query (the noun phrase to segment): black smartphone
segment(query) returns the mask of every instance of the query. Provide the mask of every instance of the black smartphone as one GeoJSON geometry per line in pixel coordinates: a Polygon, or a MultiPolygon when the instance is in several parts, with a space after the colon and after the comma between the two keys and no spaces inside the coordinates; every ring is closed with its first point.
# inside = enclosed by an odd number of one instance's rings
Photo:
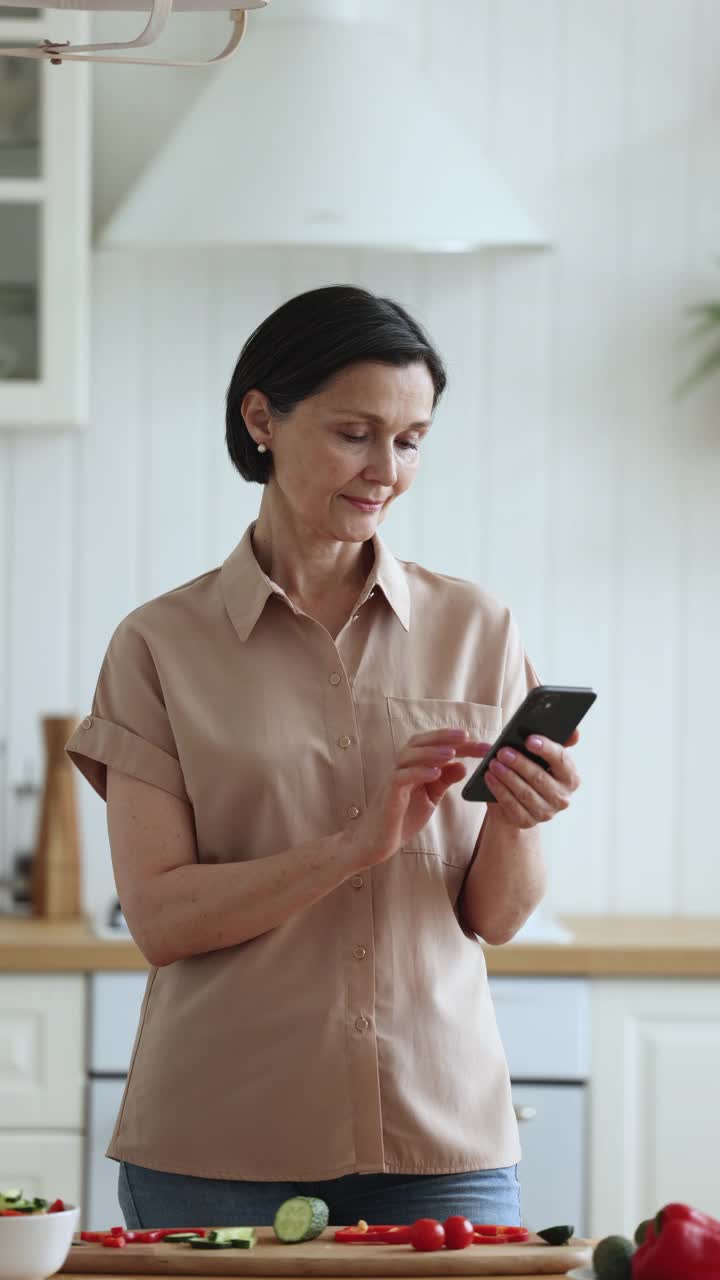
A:
{"type": "Polygon", "coordinates": [[[564,744],[597,698],[592,688],[542,685],[532,689],[502,731],[500,735],[463,788],[462,797],[467,800],[491,803],[496,800],[485,783],[485,773],[491,761],[502,747],[511,747],[548,770],[550,766],[545,760],[527,749],[525,739],[532,733],[564,744]]]}

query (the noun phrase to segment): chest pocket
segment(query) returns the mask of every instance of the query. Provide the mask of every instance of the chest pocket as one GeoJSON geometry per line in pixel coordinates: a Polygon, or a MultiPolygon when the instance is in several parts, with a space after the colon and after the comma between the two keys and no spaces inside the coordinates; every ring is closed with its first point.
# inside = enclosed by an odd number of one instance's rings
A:
{"type": "MultiPolygon", "coordinates": [[[[502,710],[499,706],[434,699],[408,699],[388,697],[386,701],[396,757],[414,735],[444,728],[462,728],[475,738],[489,742],[494,742],[502,727],[502,710]]],[[[431,819],[402,851],[409,853],[419,852],[435,855],[449,865],[465,869],[470,861],[486,809],[485,805],[462,800],[461,793],[464,781],[452,786],[437,807],[431,819]]],[[[480,762],[474,758],[465,758],[468,777],[480,762]]]]}

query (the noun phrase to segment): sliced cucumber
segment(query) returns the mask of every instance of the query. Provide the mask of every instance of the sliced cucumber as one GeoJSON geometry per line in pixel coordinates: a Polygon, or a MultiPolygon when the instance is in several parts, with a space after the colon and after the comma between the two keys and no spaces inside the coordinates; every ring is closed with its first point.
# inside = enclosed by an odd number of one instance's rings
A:
{"type": "Polygon", "coordinates": [[[0,1193],[0,1200],[9,1205],[15,1204],[18,1201],[22,1200],[23,1196],[23,1191],[20,1189],[12,1188],[0,1193]]]}
{"type": "Polygon", "coordinates": [[[278,1239],[284,1243],[298,1243],[316,1238],[327,1228],[329,1220],[329,1207],[321,1198],[297,1196],[286,1200],[277,1210],[274,1221],[274,1230],[278,1239]]]}
{"type": "Polygon", "coordinates": [[[256,1242],[255,1227],[238,1227],[236,1228],[223,1228],[210,1230],[207,1237],[210,1241],[229,1243],[234,1247],[241,1248],[252,1248],[256,1242]]]}
{"type": "Polygon", "coordinates": [[[204,1237],[195,1232],[188,1233],[178,1232],[163,1236],[163,1243],[190,1243],[195,1240],[203,1239],[204,1237]]]}
{"type": "Polygon", "coordinates": [[[230,1242],[212,1241],[206,1238],[199,1238],[191,1241],[191,1248],[196,1249],[214,1250],[223,1249],[230,1249],[232,1246],[230,1242]]]}

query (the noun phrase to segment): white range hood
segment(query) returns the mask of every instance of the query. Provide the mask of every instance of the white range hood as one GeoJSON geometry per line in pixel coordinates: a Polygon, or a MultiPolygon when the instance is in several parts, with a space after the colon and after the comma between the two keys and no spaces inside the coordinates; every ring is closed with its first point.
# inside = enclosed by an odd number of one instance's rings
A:
{"type": "MultiPolygon", "coordinates": [[[[433,88],[405,51],[402,28],[394,24],[389,0],[387,21],[367,22],[367,0],[275,0],[253,18],[240,57],[217,72],[101,231],[100,246],[329,246],[436,252],[466,252],[493,246],[543,247],[548,241],[452,110],[433,98],[433,88]]],[[[439,3],[437,22],[452,10],[439,3]]]]}

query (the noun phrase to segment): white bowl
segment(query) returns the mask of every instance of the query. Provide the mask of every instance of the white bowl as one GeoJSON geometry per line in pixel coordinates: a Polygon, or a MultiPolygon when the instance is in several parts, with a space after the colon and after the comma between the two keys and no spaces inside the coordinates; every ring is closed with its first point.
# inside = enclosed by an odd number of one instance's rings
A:
{"type": "Polygon", "coordinates": [[[59,1270],[68,1256],[74,1233],[77,1229],[80,1213],[78,1207],[69,1207],[63,1211],[50,1214],[31,1214],[14,1217],[0,1217],[0,1280],[45,1280],[59,1270]]]}

